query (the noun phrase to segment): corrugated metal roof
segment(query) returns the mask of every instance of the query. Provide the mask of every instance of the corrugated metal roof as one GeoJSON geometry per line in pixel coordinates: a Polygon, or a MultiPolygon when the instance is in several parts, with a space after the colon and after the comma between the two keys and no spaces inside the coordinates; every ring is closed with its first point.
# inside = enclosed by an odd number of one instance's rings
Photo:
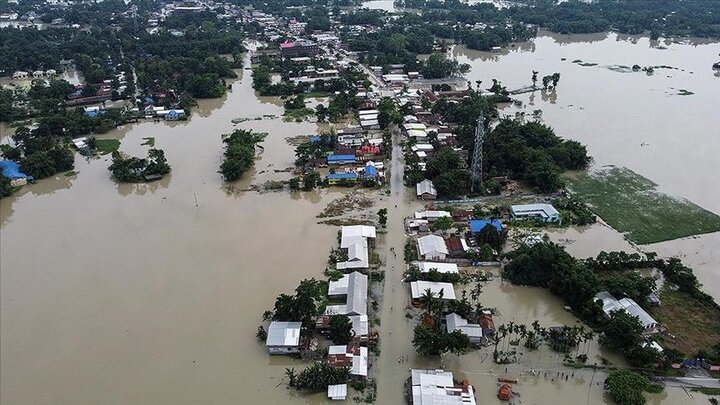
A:
{"type": "Polygon", "coordinates": [[[435,196],[437,195],[437,190],[436,190],[432,181],[426,179],[416,184],[416,192],[419,197],[423,194],[429,194],[435,196]]]}
{"type": "Polygon", "coordinates": [[[427,254],[439,253],[444,254],[448,254],[448,250],[443,238],[439,236],[435,235],[427,235],[417,239],[419,250],[420,256],[424,256],[427,254]]]}
{"type": "Polygon", "coordinates": [[[502,232],[503,228],[501,222],[496,219],[474,219],[469,221],[469,225],[471,232],[476,233],[481,232],[483,228],[489,225],[493,226],[497,231],[502,232]]]}
{"type": "Polygon", "coordinates": [[[459,272],[457,264],[453,263],[424,262],[415,262],[415,264],[421,272],[425,273],[430,271],[430,269],[436,269],[440,273],[457,273],[459,272]]]}
{"type": "Polygon", "coordinates": [[[449,300],[456,298],[455,292],[452,284],[444,282],[416,281],[411,283],[411,295],[413,299],[421,298],[428,289],[437,297],[441,290],[443,292],[443,299],[449,300]]]}
{"type": "Polygon", "coordinates": [[[339,384],[335,385],[328,385],[328,398],[335,400],[345,400],[347,396],[347,384],[339,384]]]}
{"type": "Polygon", "coordinates": [[[272,321],[268,329],[266,342],[267,346],[298,346],[300,337],[301,322],[272,321]]]}

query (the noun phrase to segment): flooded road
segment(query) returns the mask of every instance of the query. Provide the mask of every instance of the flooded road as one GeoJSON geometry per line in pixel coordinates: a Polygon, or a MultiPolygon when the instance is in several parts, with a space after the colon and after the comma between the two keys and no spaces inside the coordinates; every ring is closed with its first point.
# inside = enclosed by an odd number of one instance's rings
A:
{"type": "MultiPolygon", "coordinates": [[[[679,43],[608,33],[584,35],[562,35],[541,31],[535,40],[504,49],[499,53],[478,52],[458,46],[453,51],[459,62],[472,65],[465,77],[475,86],[475,80],[483,80],[482,87],[490,87],[493,78],[500,80],[510,90],[531,85],[532,70],[539,71],[538,78],[557,72],[562,75],[556,91],[537,91],[514,96],[523,102],[523,107],[510,106],[501,110],[501,114],[512,115],[523,110],[529,118],[536,109],[542,110],[542,120],[554,128],[558,135],[583,142],[594,159],[594,166],[613,165],[627,167],[658,184],[660,191],[689,200],[720,215],[720,189],[717,178],[720,167],[720,131],[720,115],[716,112],[720,97],[720,75],[711,68],[720,51],[720,43],[703,41],[679,43]],[[666,66],[648,74],[642,71],[633,72],[631,68],[635,64],[642,66],[666,66]],[[693,93],[684,96],[683,89],[693,93]]],[[[714,233],[642,247],[645,251],[656,251],[662,255],[679,255],[692,267],[707,292],[720,301],[720,272],[717,267],[720,233],[714,233]]],[[[575,239],[569,249],[586,257],[594,251],[609,250],[622,247],[617,238],[604,231],[604,237],[598,238],[598,231],[557,237],[575,239]],[[611,246],[597,245],[601,241],[608,241],[611,246]]]]}

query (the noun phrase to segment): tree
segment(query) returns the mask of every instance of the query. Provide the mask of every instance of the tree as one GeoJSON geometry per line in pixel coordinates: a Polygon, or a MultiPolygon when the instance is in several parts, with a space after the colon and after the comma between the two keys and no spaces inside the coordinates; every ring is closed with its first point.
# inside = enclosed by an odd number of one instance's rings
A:
{"type": "Polygon", "coordinates": [[[324,361],[317,361],[296,375],[294,371],[289,373],[286,369],[286,374],[292,384],[291,386],[297,389],[302,389],[314,392],[321,392],[326,390],[329,385],[343,384],[347,382],[350,371],[348,367],[336,367],[324,361]],[[289,378],[292,374],[295,378],[293,379],[289,378]]]}
{"type": "Polygon", "coordinates": [[[445,217],[441,217],[430,223],[430,227],[433,232],[438,231],[445,232],[453,227],[454,223],[453,219],[447,216],[445,217]]]}
{"type": "Polygon", "coordinates": [[[614,401],[619,405],[644,405],[646,401],[642,393],[643,391],[654,392],[658,392],[662,391],[662,386],[658,386],[651,384],[648,378],[631,370],[623,369],[611,371],[606,380],[607,390],[614,401]]]}
{"type": "Polygon", "coordinates": [[[417,352],[423,355],[439,355],[443,349],[443,344],[441,335],[434,329],[428,326],[420,324],[415,327],[414,332],[414,336],[412,342],[417,352]]]}
{"type": "Polygon", "coordinates": [[[537,76],[539,72],[533,70],[532,73],[532,79],[533,87],[535,87],[537,82],[537,76]]]}
{"type": "Polygon", "coordinates": [[[608,348],[626,351],[640,345],[642,338],[643,327],[638,318],[622,310],[612,312],[609,320],[602,330],[602,334],[600,338],[600,343],[608,348]]]}
{"type": "Polygon", "coordinates": [[[505,237],[502,232],[498,231],[493,225],[487,223],[481,230],[476,237],[478,242],[480,245],[487,244],[491,247],[496,250],[501,250],[505,242],[505,237]]]}
{"type": "Polygon", "coordinates": [[[442,53],[434,53],[429,56],[422,68],[421,72],[425,78],[432,79],[436,79],[448,77],[460,73],[461,68],[459,64],[456,60],[448,59],[446,55],[442,53]]]}
{"type": "Polygon", "coordinates": [[[294,177],[289,180],[289,184],[290,190],[295,191],[301,190],[300,189],[300,180],[298,177],[294,177]]]}
{"type": "Polygon", "coordinates": [[[0,171],[0,198],[2,198],[10,196],[14,191],[14,187],[12,187],[10,178],[9,178],[2,173],[0,171]]]}
{"type": "Polygon", "coordinates": [[[259,341],[263,342],[266,341],[267,337],[267,333],[263,326],[261,325],[259,325],[256,333],[256,337],[259,341]]]}
{"type": "Polygon", "coordinates": [[[387,208],[383,208],[378,211],[379,220],[379,224],[384,228],[386,227],[387,221],[387,215],[388,211],[387,208]]]}
{"type": "Polygon", "coordinates": [[[343,345],[349,343],[353,335],[352,327],[352,323],[349,317],[345,315],[335,315],[331,317],[329,327],[329,333],[328,338],[336,344],[343,345]]]}
{"type": "Polygon", "coordinates": [[[314,189],[318,184],[320,182],[321,178],[319,173],[315,171],[311,171],[303,175],[303,191],[310,191],[314,189]]]}
{"type": "Polygon", "coordinates": [[[251,131],[239,129],[228,135],[223,135],[223,143],[225,144],[224,159],[220,166],[220,172],[226,181],[236,181],[254,164],[255,156],[255,145],[260,142],[264,137],[251,131]]]}

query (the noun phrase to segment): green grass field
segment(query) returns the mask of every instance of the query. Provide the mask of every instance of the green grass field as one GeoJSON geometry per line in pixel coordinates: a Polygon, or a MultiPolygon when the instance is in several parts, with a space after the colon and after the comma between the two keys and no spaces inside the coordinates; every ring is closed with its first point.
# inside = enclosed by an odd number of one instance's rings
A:
{"type": "Polygon", "coordinates": [[[96,141],[97,151],[102,155],[108,154],[113,152],[119,149],[120,145],[120,140],[116,139],[97,139],[96,141]]]}
{"type": "Polygon", "coordinates": [[[593,212],[618,231],[623,232],[630,241],[639,244],[648,244],[695,235],[720,231],[720,216],[704,209],[685,199],[677,198],[658,192],[654,183],[629,169],[613,167],[583,174],[568,179],[568,189],[578,198],[590,206],[593,212]]]}

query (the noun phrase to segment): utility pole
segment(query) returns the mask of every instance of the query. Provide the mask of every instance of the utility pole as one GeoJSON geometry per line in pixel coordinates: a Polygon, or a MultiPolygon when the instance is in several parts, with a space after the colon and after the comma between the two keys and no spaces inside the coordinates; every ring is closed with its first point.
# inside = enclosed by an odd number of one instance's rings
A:
{"type": "Polygon", "coordinates": [[[484,118],[481,112],[477,120],[476,129],[475,127],[474,149],[471,164],[471,192],[475,192],[475,185],[479,183],[480,189],[481,191],[483,187],[482,171],[483,167],[483,146],[482,148],[484,137],[484,118]]]}

